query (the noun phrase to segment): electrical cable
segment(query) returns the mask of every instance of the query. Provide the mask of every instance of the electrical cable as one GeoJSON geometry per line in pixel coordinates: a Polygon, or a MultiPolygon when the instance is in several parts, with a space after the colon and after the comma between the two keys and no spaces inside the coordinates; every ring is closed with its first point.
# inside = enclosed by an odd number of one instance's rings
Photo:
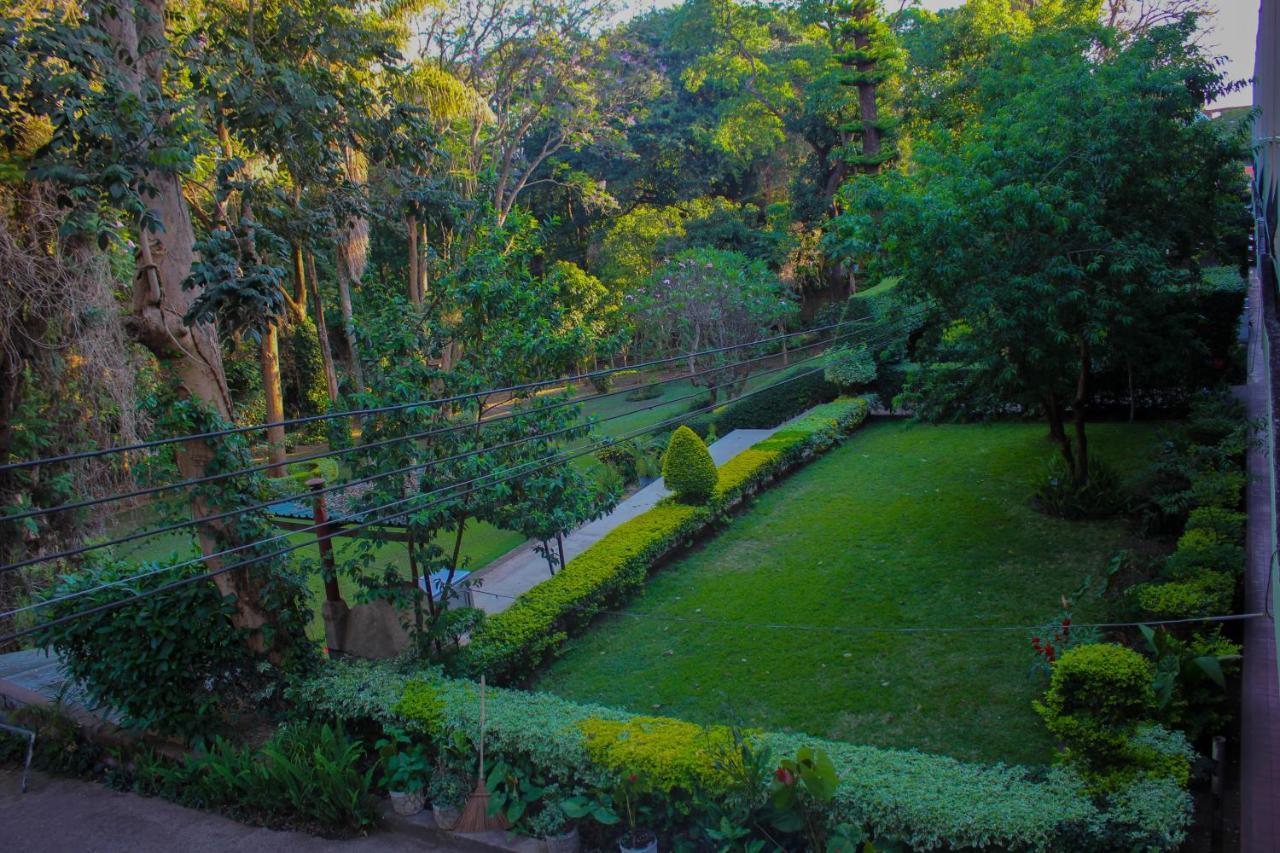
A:
{"type": "Polygon", "coordinates": [[[421,407],[450,405],[496,394],[514,393],[563,383],[567,384],[601,377],[624,371],[645,369],[694,357],[701,357],[774,342],[793,337],[818,333],[860,321],[843,321],[823,326],[733,345],[666,357],[628,366],[613,368],[498,388],[494,388],[447,397],[368,408],[325,413],[252,425],[241,426],[195,434],[169,437],[131,444],[76,452],[55,456],[0,465],[0,474],[37,466],[149,449],[187,441],[203,440],[279,427],[286,427],[334,419],[358,417],[421,407]]]}
{"type": "MultiPolygon", "coordinates": [[[[260,555],[207,572],[174,581],[129,597],[43,622],[0,637],[0,643],[6,643],[74,619],[103,612],[198,581],[212,578],[263,560],[271,559],[311,545],[309,541],[294,544],[266,555],[260,555]]],[[[316,531],[342,521],[342,517],[334,517],[322,524],[294,530],[263,540],[240,545],[102,585],[1,613],[0,618],[6,618],[149,577],[162,572],[171,571],[299,534],[316,531]]],[[[721,404],[713,403],[627,434],[607,439],[590,446],[545,459],[521,464],[518,468],[541,462],[531,470],[535,471],[576,458],[668,426],[716,408],[721,404]]],[[[397,500],[347,516],[353,518],[392,508],[422,497],[470,486],[498,472],[488,474],[397,500]]],[[[400,510],[392,514],[348,526],[348,533],[387,523],[392,520],[446,501],[448,496],[421,506],[400,510]]],[[[742,394],[734,400],[740,400],[793,381],[818,373],[822,368],[816,368],[742,394]]],[[[529,473],[523,473],[500,478],[479,488],[487,488],[529,473]]]]}
{"type": "MultiPolygon", "coordinates": [[[[84,509],[107,503],[145,497],[173,490],[216,482],[229,478],[267,471],[285,464],[296,464],[365,451],[393,444],[477,427],[475,423],[456,423],[425,431],[344,448],[339,448],[287,460],[283,463],[268,462],[231,471],[217,473],[173,483],[146,487],[128,492],[96,497],[50,507],[34,508],[5,516],[3,521],[14,522],[33,517],[84,509]]],[[[580,398],[563,400],[538,408],[507,413],[482,420],[479,424],[486,425],[520,417],[527,417],[571,405],[580,404],[633,391],[643,387],[651,387],[704,375],[775,357],[773,353],[659,380],[644,385],[601,393],[580,398]]],[[[819,345],[848,339],[854,332],[797,347],[793,352],[797,352],[819,345]]]]}
{"type": "MultiPolygon", "coordinates": [[[[280,496],[255,504],[174,523],[150,530],[139,531],[102,542],[83,545],[50,554],[30,557],[0,567],[0,573],[11,571],[35,564],[49,562],[146,538],[173,532],[197,525],[219,521],[239,515],[267,509],[278,504],[344,490],[388,477],[425,470],[445,463],[512,447],[551,436],[576,431],[599,424],[702,396],[709,388],[667,400],[660,401],[584,425],[575,425],[547,433],[526,436],[511,442],[471,450],[463,453],[339,483],[302,493],[280,496]]],[[[822,353],[789,364],[756,373],[754,379],[791,368],[817,357],[822,353]]],[[[876,339],[870,343],[880,343],[888,337],[901,331],[899,325],[885,329],[879,329],[876,339]]],[[[796,351],[822,344],[833,344],[853,335],[848,335],[826,341],[819,341],[800,347],[796,351]]],[[[713,372],[733,369],[731,364],[707,370],[713,372]]],[[[735,382],[727,382],[711,387],[716,389],[735,382]]],[[[475,429],[477,424],[465,424],[466,428],[475,429]]]]}

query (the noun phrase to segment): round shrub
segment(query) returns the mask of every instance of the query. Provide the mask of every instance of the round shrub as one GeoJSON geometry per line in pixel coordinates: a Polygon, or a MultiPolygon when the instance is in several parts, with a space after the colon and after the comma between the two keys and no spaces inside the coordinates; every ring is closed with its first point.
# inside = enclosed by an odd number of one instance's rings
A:
{"type": "Polygon", "coordinates": [[[1034,704],[1049,731],[1061,745],[1061,758],[1078,769],[1098,787],[1111,790],[1134,765],[1131,742],[1138,725],[1151,720],[1156,708],[1151,664],[1141,654],[1117,644],[1101,643],[1078,646],[1069,650],[1054,664],[1049,687],[1043,701],[1034,704]]]}
{"type": "Polygon", "coordinates": [[[666,487],[671,490],[679,501],[692,504],[705,503],[714,492],[718,482],[718,470],[705,444],[694,431],[682,425],[673,432],[663,459],[662,473],[666,487]]]}
{"type": "Polygon", "coordinates": [[[828,351],[825,357],[824,377],[846,392],[864,387],[877,378],[877,368],[874,359],[865,344],[856,347],[844,346],[835,347],[828,351]]]}
{"type": "MultiPolygon", "coordinates": [[[[215,731],[223,721],[225,708],[235,689],[251,667],[246,648],[229,618],[236,612],[230,598],[224,599],[211,582],[201,581],[180,586],[167,593],[140,598],[125,605],[51,627],[40,633],[40,640],[56,649],[68,674],[84,689],[91,703],[117,710],[125,726],[189,739],[215,731]]],[[[50,606],[49,620],[98,606],[129,599],[169,582],[203,572],[199,565],[173,571],[155,571],[156,565],[109,561],[66,576],[49,594],[50,599],[83,592],[79,598],[50,606]],[[124,579],[149,572],[151,576],[137,580],[124,579]]]]}

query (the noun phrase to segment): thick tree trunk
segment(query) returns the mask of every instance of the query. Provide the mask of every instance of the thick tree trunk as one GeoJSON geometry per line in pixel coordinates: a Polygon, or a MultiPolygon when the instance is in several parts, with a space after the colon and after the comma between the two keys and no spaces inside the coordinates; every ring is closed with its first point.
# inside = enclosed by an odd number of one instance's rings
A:
{"type": "Polygon", "coordinates": [[[336,370],[327,329],[327,324],[321,299],[316,271],[314,256],[308,251],[307,259],[308,277],[311,299],[315,312],[315,326],[325,374],[327,391],[330,404],[336,403],[339,393],[336,370]]]}
{"type": "MultiPolygon", "coordinates": [[[[181,286],[190,273],[194,255],[194,232],[179,180],[174,174],[156,172],[145,175],[143,182],[154,190],[147,201],[162,225],[162,231],[141,231],[138,243],[137,273],[133,285],[131,314],[124,323],[128,332],[158,358],[164,374],[174,382],[180,395],[198,401],[229,422],[232,408],[215,327],[210,324],[185,325],[183,318],[198,294],[181,286]]],[[[142,0],[136,3],[120,1],[103,14],[99,22],[112,43],[112,52],[135,97],[144,98],[144,74],[156,91],[163,90],[165,50],[165,0],[142,0]],[[145,54],[139,50],[140,43],[148,46],[145,54]]],[[[258,652],[267,650],[262,628],[274,620],[262,601],[261,577],[242,568],[213,577],[222,594],[234,596],[237,612],[231,621],[246,631],[249,645],[258,652]]],[[[175,462],[183,479],[204,476],[216,454],[207,441],[189,441],[175,445],[175,462]]],[[[233,527],[225,522],[201,524],[196,532],[206,556],[237,541],[233,527]]],[[[220,509],[198,496],[191,500],[195,516],[206,516],[220,509]]],[[[205,567],[214,572],[224,565],[222,558],[206,558],[205,567]]],[[[280,644],[293,638],[279,636],[280,644]]]]}
{"type": "Polygon", "coordinates": [[[284,420],[283,400],[279,359],[278,326],[273,323],[262,334],[260,342],[260,362],[263,380],[266,422],[276,425],[267,427],[268,460],[273,466],[267,471],[271,477],[285,476],[285,428],[278,423],[284,420]]]}

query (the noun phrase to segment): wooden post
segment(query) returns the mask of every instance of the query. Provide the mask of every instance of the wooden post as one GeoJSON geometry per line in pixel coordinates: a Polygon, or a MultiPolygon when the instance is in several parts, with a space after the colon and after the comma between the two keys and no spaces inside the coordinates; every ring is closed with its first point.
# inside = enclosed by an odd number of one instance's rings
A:
{"type": "Polygon", "coordinates": [[[317,477],[308,480],[306,484],[313,492],[313,513],[316,537],[323,570],[326,601],[333,602],[342,601],[336,573],[336,565],[333,554],[331,539],[333,534],[328,521],[324,495],[320,490],[325,486],[324,478],[317,477]]]}

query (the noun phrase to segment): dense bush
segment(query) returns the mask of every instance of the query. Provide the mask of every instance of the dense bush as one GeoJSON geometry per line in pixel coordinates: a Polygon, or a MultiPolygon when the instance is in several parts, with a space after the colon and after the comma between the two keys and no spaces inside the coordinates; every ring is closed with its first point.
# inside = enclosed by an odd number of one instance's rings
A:
{"type": "Polygon", "coordinates": [[[1111,467],[1095,457],[1089,461],[1089,479],[1082,485],[1074,481],[1063,458],[1056,453],[1050,460],[1047,473],[1037,489],[1033,501],[1037,508],[1048,515],[1075,520],[1082,519],[1102,519],[1116,516],[1125,510],[1129,501],[1118,476],[1111,467]]]}
{"type": "Polygon", "coordinates": [[[714,493],[718,479],[717,468],[705,444],[699,436],[686,426],[681,426],[673,432],[663,459],[662,473],[665,486],[683,503],[704,504],[714,493]]]}
{"type": "MultiPolygon", "coordinates": [[[[913,849],[997,848],[1022,850],[1173,849],[1182,841],[1190,816],[1190,799],[1170,778],[1147,777],[1100,797],[1092,796],[1079,776],[1067,767],[1042,770],[968,763],[941,756],[828,741],[800,734],[763,732],[751,736],[754,744],[776,756],[794,756],[803,746],[821,750],[830,757],[841,781],[831,802],[824,807],[828,822],[868,827],[876,836],[894,836],[913,849]],[[1096,847],[1096,839],[1107,839],[1110,846],[1096,847]]],[[[692,770],[693,756],[709,757],[727,742],[725,729],[702,729],[680,721],[636,717],[612,708],[571,702],[551,695],[499,689],[488,691],[486,710],[486,754],[498,759],[531,763],[551,778],[588,787],[611,787],[623,770],[683,784],[693,775],[706,786],[705,797],[715,801],[719,774],[714,770],[692,770]],[[636,729],[646,732],[640,740],[630,742],[636,729]]],[[[472,743],[479,735],[479,698],[476,684],[440,678],[430,672],[402,672],[392,663],[355,662],[330,665],[323,675],[299,684],[291,693],[296,705],[321,716],[405,726],[411,723],[393,712],[410,682],[430,681],[442,703],[445,732],[462,732],[472,743]]],[[[681,793],[677,786],[662,802],[674,801],[681,793]]]]}
{"type": "Polygon", "coordinates": [[[731,402],[715,411],[708,423],[715,426],[717,434],[722,436],[735,429],[762,429],[776,426],[816,405],[834,400],[839,394],[839,387],[811,368],[803,368],[786,375],[772,386],[736,402],[731,402]]]}
{"type": "Polygon", "coordinates": [[[89,702],[117,710],[125,726],[191,739],[215,731],[224,723],[228,702],[237,692],[237,684],[253,675],[241,637],[229,621],[236,608],[209,582],[188,583],[163,594],[137,597],[166,583],[195,576],[204,570],[198,565],[167,571],[163,565],[130,563],[112,560],[89,566],[65,577],[47,594],[53,603],[46,612],[49,620],[129,599],[129,604],[46,628],[39,637],[57,652],[69,677],[84,689],[89,702]],[[72,594],[78,597],[65,601],[57,601],[72,594]]]}
{"type": "Polygon", "coordinates": [[[824,373],[825,378],[846,392],[856,391],[862,389],[877,378],[877,367],[873,356],[865,345],[834,347],[824,355],[825,368],[824,373]]]}
{"type": "Polygon", "coordinates": [[[659,560],[713,522],[717,514],[787,466],[826,449],[865,420],[869,407],[864,399],[842,399],[813,409],[809,414],[727,462],[709,508],[667,501],[614,529],[564,567],[559,573],[521,595],[508,609],[490,618],[473,633],[456,663],[464,672],[485,674],[499,682],[522,679],[575,630],[588,623],[597,612],[639,587],[659,560]]]}
{"type": "Polygon", "coordinates": [[[1203,570],[1191,577],[1181,580],[1140,584],[1130,589],[1135,604],[1144,618],[1163,619],[1195,618],[1230,613],[1234,603],[1236,583],[1236,575],[1226,572],[1203,570]]]}
{"type": "Polygon", "coordinates": [[[164,797],[186,805],[224,811],[234,816],[271,826],[304,828],[330,835],[350,835],[362,832],[378,823],[378,802],[371,792],[374,765],[367,761],[363,743],[348,737],[342,726],[299,724],[280,728],[261,748],[241,747],[219,738],[207,753],[188,757],[183,763],[174,765],[157,759],[136,762],[133,786],[139,793],[164,797]]]}
{"type": "Polygon", "coordinates": [[[1191,498],[1196,507],[1213,507],[1236,511],[1241,505],[1245,479],[1243,474],[1236,471],[1211,471],[1198,476],[1191,484],[1191,498]]]}
{"type": "Polygon", "coordinates": [[[1198,530],[1207,530],[1213,532],[1224,541],[1243,545],[1245,534],[1246,514],[1217,507],[1199,507],[1190,511],[1185,529],[1189,531],[1198,530]]]}
{"type": "Polygon", "coordinates": [[[1075,647],[1063,654],[1053,666],[1049,688],[1042,702],[1034,704],[1050,731],[1060,745],[1062,758],[1109,791],[1116,787],[1117,776],[1134,766],[1137,757],[1133,743],[1140,726],[1153,720],[1156,708],[1151,664],[1140,653],[1109,642],[1075,647]]]}

